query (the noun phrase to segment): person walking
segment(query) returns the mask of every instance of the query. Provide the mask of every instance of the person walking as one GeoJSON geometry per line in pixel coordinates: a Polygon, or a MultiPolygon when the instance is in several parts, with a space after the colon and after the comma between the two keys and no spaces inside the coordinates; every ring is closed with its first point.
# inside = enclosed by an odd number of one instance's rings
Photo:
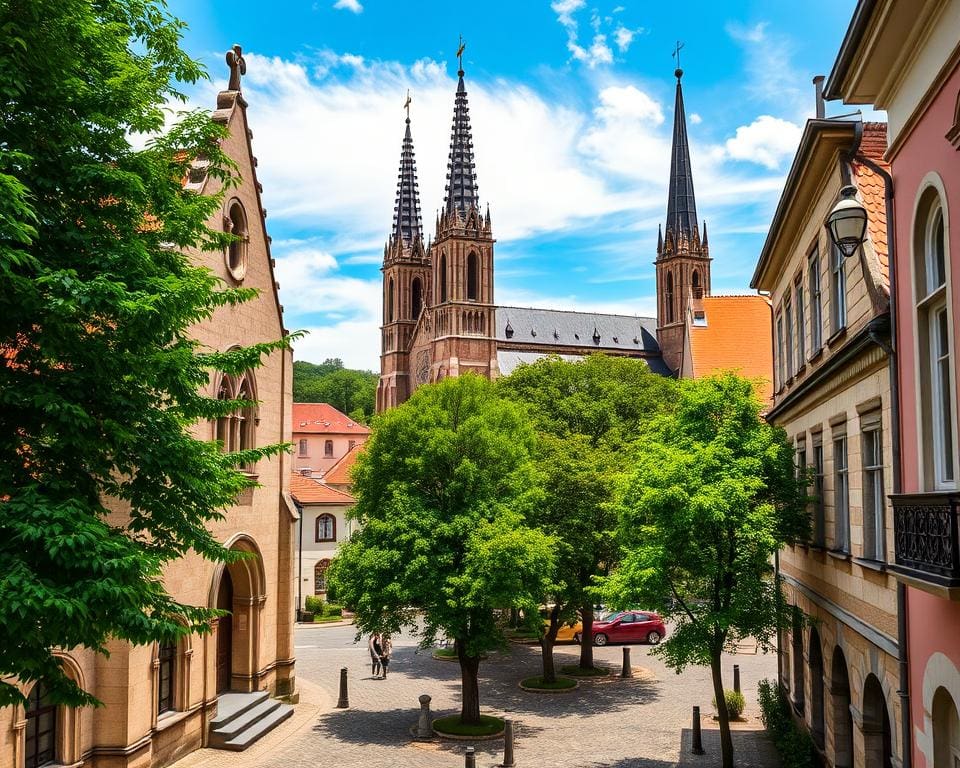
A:
{"type": "Polygon", "coordinates": [[[381,657],[382,679],[386,679],[390,658],[392,651],[392,642],[388,634],[383,634],[381,638],[381,657]]]}
{"type": "Polygon", "coordinates": [[[372,670],[372,677],[378,678],[382,668],[382,646],[381,635],[378,633],[372,633],[368,641],[368,647],[371,656],[372,670]]]}

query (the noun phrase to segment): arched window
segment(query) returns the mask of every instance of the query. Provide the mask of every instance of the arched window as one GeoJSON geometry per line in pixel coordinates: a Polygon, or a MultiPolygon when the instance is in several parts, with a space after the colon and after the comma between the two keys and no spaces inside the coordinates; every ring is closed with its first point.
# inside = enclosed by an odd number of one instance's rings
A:
{"type": "Polygon", "coordinates": [[[921,387],[922,425],[925,484],[927,488],[938,490],[955,488],[956,439],[954,429],[954,390],[951,333],[952,323],[947,270],[949,262],[945,234],[944,213],[940,198],[935,189],[930,188],[922,198],[914,238],[916,278],[916,326],[918,337],[918,368],[921,387]]]}
{"type": "Polygon", "coordinates": [[[439,286],[440,302],[445,302],[447,299],[447,260],[445,254],[441,254],[439,269],[439,286]]]}
{"type": "Polygon", "coordinates": [[[315,594],[324,594],[327,590],[327,580],[326,575],[330,565],[330,559],[325,559],[317,562],[314,569],[315,583],[315,594]]]}
{"type": "Polygon", "coordinates": [[[666,279],[665,304],[666,314],[666,321],[668,325],[674,322],[674,301],[673,297],[674,293],[674,284],[672,272],[668,272],[666,279]]]}
{"type": "Polygon", "coordinates": [[[243,280],[246,270],[248,234],[247,218],[243,207],[239,200],[235,199],[230,202],[225,223],[225,229],[227,233],[233,235],[235,239],[229,244],[226,256],[226,264],[231,276],[237,281],[243,280]]]}
{"type": "Polygon", "coordinates": [[[700,282],[700,277],[699,270],[693,270],[691,281],[693,298],[697,299],[702,298],[703,294],[702,288],[700,282]]]}
{"type": "Polygon", "coordinates": [[[325,542],[336,541],[336,519],[334,515],[330,514],[320,514],[316,520],[316,531],[315,542],[325,542]]]}
{"type": "Polygon", "coordinates": [[[43,681],[37,681],[27,698],[25,740],[25,768],[40,768],[57,761],[57,710],[43,681]]]}
{"type": "Polygon", "coordinates": [[[325,440],[324,447],[324,458],[333,458],[334,454],[334,445],[333,440],[325,440]]]}
{"type": "MultiPolygon", "coordinates": [[[[231,417],[228,415],[222,415],[216,420],[215,438],[221,445],[223,451],[228,452],[231,450],[231,436],[230,431],[231,417]]],[[[234,399],[233,394],[232,382],[229,376],[224,376],[217,393],[217,399],[222,401],[234,399]]]]}
{"type": "MultiPolygon", "coordinates": [[[[256,402],[256,387],[252,372],[248,372],[238,382],[232,377],[224,375],[217,393],[217,400],[246,400],[247,404],[232,412],[219,417],[216,422],[215,439],[220,442],[223,451],[228,453],[250,449],[256,446],[256,426],[258,418],[256,402]]],[[[254,464],[249,463],[242,466],[245,471],[252,471],[254,464]]]]}
{"type": "Polygon", "coordinates": [[[388,290],[387,303],[388,307],[387,314],[387,322],[393,322],[394,318],[394,293],[395,291],[393,278],[391,277],[388,284],[388,290]]]}
{"type": "Polygon", "coordinates": [[[467,258],[467,300],[477,300],[479,296],[479,260],[476,252],[470,252],[467,258]]]}
{"type": "Polygon", "coordinates": [[[160,645],[158,651],[157,707],[158,715],[175,709],[175,680],[177,647],[175,642],[167,642],[160,645]]]}
{"type": "Polygon", "coordinates": [[[421,312],[423,305],[423,293],[421,278],[417,277],[413,279],[411,287],[412,301],[412,319],[417,320],[421,312]]]}

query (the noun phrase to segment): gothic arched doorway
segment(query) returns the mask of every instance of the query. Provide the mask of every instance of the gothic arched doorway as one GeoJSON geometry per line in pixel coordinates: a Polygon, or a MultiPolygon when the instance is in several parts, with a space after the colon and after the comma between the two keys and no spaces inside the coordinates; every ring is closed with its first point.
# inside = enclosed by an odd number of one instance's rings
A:
{"type": "Polygon", "coordinates": [[[877,677],[872,674],[867,677],[864,685],[863,708],[863,727],[866,765],[882,768],[892,768],[892,735],[889,715],[882,687],[877,677]]]}
{"type": "Polygon", "coordinates": [[[853,724],[850,706],[851,700],[849,680],[845,658],[842,650],[837,646],[834,651],[832,662],[830,691],[831,695],[831,707],[834,756],[834,765],[838,768],[851,768],[853,764],[853,724]]]}

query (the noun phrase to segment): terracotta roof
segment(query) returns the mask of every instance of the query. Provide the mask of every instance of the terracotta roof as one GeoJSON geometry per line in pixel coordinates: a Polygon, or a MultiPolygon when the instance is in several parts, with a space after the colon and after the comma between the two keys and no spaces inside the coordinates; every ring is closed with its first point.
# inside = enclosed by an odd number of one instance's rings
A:
{"type": "MultiPolygon", "coordinates": [[[[887,220],[884,183],[880,175],[865,165],[854,161],[853,166],[855,181],[868,214],[868,233],[876,254],[884,284],[889,286],[888,244],[887,239],[887,220]]],[[[864,123],[863,135],[860,146],[860,152],[886,170],[891,166],[882,159],[887,148],[886,123],[864,123]]]]}
{"type": "Polygon", "coordinates": [[[294,403],[292,415],[292,433],[316,433],[368,435],[370,431],[369,427],[356,423],[349,417],[327,403],[294,403]]]}
{"type": "Polygon", "coordinates": [[[352,483],[351,472],[355,464],[360,451],[362,448],[362,444],[357,444],[346,452],[323,476],[323,482],[331,484],[339,484],[348,485],[352,483]]]}
{"type": "Polygon", "coordinates": [[[333,488],[313,478],[305,477],[295,472],[291,478],[291,494],[296,501],[302,504],[352,504],[356,501],[353,496],[333,488]]]}
{"type": "Polygon", "coordinates": [[[765,382],[760,391],[761,397],[768,401],[772,396],[772,377],[773,365],[770,304],[766,297],[755,295],[703,297],[702,301],[706,325],[692,325],[690,331],[693,374],[695,378],[730,370],[752,379],[762,378],[765,382]]]}

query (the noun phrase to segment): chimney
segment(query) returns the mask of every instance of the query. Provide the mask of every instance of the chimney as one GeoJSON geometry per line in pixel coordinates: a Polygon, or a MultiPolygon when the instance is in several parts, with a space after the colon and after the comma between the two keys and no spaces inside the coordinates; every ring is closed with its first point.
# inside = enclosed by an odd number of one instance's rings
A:
{"type": "Polygon", "coordinates": [[[816,99],[816,119],[825,119],[825,105],[823,95],[823,83],[826,76],[818,75],[813,78],[813,84],[815,85],[816,99]]]}

